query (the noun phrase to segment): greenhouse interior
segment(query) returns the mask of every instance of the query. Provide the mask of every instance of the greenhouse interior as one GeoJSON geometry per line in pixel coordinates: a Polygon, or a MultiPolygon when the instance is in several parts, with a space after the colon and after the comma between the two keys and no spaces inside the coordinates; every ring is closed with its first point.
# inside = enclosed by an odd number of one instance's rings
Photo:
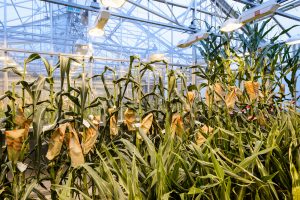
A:
{"type": "Polygon", "coordinates": [[[300,200],[300,0],[91,0],[0,0],[0,200],[46,199],[75,200],[173,200],[228,200],[233,199],[244,200],[300,200]]]}

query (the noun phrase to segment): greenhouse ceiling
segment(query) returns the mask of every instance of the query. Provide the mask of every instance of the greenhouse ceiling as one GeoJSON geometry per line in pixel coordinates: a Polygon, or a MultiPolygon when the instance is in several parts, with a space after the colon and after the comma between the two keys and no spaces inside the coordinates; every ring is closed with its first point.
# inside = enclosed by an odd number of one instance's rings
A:
{"type": "MultiPolygon", "coordinates": [[[[206,31],[207,25],[219,28],[224,21],[230,17],[237,18],[243,11],[244,7],[251,8],[260,4],[256,2],[245,0],[188,0],[184,1],[176,0],[127,0],[121,8],[109,10],[110,16],[105,28],[105,34],[101,37],[90,37],[88,31],[94,23],[99,11],[105,9],[101,3],[91,0],[10,0],[1,0],[0,5],[0,41],[2,52],[6,51],[14,62],[19,63],[31,52],[42,52],[46,54],[61,53],[73,54],[78,53],[78,45],[87,45],[93,55],[106,58],[99,63],[118,65],[122,60],[126,61],[130,55],[138,55],[143,59],[147,59],[152,53],[163,53],[171,63],[179,65],[189,65],[195,63],[201,64],[201,57],[196,45],[190,48],[181,49],[176,46],[182,38],[186,38],[191,34],[198,31],[206,31]]],[[[268,26],[277,25],[276,29],[268,34],[271,36],[282,30],[287,29],[294,25],[300,25],[300,19],[299,12],[300,0],[279,0],[280,7],[273,16],[268,26]]],[[[295,27],[282,36],[283,41],[295,35],[300,31],[300,27],[295,27]]],[[[32,69],[31,73],[44,73],[37,67],[32,69]]],[[[260,23],[264,19],[255,21],[255,23],[260,23]]]]}

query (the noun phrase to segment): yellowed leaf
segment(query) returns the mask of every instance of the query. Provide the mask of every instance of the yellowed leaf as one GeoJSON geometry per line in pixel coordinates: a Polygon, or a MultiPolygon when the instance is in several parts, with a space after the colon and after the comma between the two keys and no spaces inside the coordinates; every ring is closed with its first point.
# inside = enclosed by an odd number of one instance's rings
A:
{"type": "Polygon", "coordinates": [[[27,139],[28,133],[28,129],[17,129],[13,130],[5,131],[6,139],[7,148],[8,152],[8,156],[9,160],[16,164],[19,159],[23,143],[27,139]]]}
{"type": "Polygon", "coordinates": [[[177,113],[172,116],[171,130],[171,134],[173,138],[175,135],[175,134],[179,136],[180,137],[182,137],[182,135],[184,131],[184,125],[181,117],[179,113],[177,113]]]}
{"type": "Polygon", "coordinates": [[[124,122],[126,125],[129,131],[133,131],[135,130],[134,123],[136,120],[135,111],[133,109],[127,108],[124,113],[124,122]]]}
{"type": "Polygon", "coordinates": [[[236,89],[234,88],[233,87],[229,94],[227,94],[227,96],[225,98],[225,102],[227,106],[227,108],[232,109],[234,108],[237,96],[236,89]]]}
{"type": "Polygon", "coordinates": [[[87,129],[84,134],[84,140],[82,146],[83,154],[88,154],[88,152],[92,149],[96,142],[98,135],[97,129],[96,131],[93,127],[91,127],[87,129]]]}
{"type": "Polygon", "coordinates": [[[81,146],[79,140],[77,132],[74,129],[70,131],[69,136],[68,147],[69,151],[69,155],[71,159],[71,166],[73,167],[77,167],[82,164],[84,164],[84,158],[81,146]]]}
{"type": "Polygon", "coordinates": [[[196,144],[200,146],[206,141],[206,139],[199,131],[196,136],[196,144]]]}
{"type": "Polygon", "coordinates": [[[193,91],[188,91],[187,94],[187,99],[190,104],[193,104],[195,97],[195,92],[193,91]]]}
{"type": "Polygon", "coordinates": [[[112,115],[113,112],[115,112],[115,108],[109,108],[108,111],[111,116],[110,117],[110,133],[111,137],[117,136],[118,134],[118,129],[117,118],[116,114],[114,114],[112,115]]]}
{"type": "Polygon", "coordinates": [[[68,125],[67,123],[65,124],[61,124],[52,134],[48,144],[48,150],[46,156],[48,160],[52,160],[57,156],[59,155],[62,147],[65,136],[66,129],[68,125]]]}
{"type": "Polygon", "coordinates": [[[153,122],[153,114],[152,113],[148,114],[145,118],[144,117],[141,123],[140,130],[143,131],[144,134],[148,134],[153,122]]]}
{"type": "Polygon", "coordinates": [[[244,85],[246,90],[246,92],[248,95],[251,101],[256,100],[258,98],[259,94],[259,83],[257,82],[249,81],[245,81],[244,85]]]}

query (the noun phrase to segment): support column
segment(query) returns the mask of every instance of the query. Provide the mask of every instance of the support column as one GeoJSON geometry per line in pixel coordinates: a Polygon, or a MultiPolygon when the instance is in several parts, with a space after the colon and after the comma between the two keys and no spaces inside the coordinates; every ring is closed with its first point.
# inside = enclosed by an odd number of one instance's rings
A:
{"type": "MultiPolygon", "coordinates": [[[[197,63],[197,50],[194,44],[192,48],[193,61],[193,65],[196,65],[197,63]]],[[[197,0],[194,0],[194,8],[192,12],[193,12],[193,17],[192,21],[193,19],[192,24],[194,26],[196,26],[195,22],[196,18],[196,12],[197,0]]],[[[196,75],[194,74],[195,70],[195,68],[193,68],[192,71],[192,76],[191,74],[192,78],[191,76],[192,80],[192,84],[196,84],[196,75]]]]}
{"type": "MultiPolygon", "coordinates": [[[[4,0],[4,13],[3,11],[4,17],[4,48],[7,48],[7,0],[4,0]]],[[[3,93],[7,91],[8,89],[8,74],[7,72],[3,72],[3,93]]],[[[5,52],[4,55],[4,67],[7,67],[7,52],[5,52]]],[[[7,102],[5,101],[4,103],[6,104],[7,102]]]]}

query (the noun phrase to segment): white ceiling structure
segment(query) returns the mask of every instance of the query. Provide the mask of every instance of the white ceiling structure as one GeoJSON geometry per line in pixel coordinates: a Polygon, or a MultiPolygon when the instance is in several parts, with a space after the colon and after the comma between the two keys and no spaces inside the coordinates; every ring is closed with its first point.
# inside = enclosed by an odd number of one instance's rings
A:
{"type": "MultiPolygon", "coordinates": [[[[105,28],[105,36],[97,38],[90,37],[87,32],[92,25],[102,6],[100,2],[95,4],[94,0],[0,0],[0,50],[7,52],[17,63],[21,63],[29,52],[38,52],[46,55],[64,53],[75,54],[75,44],[79,39],[93,46],[93,55],[105,58],[98,64],[120,64],[120,60],[128,60],[130,55],[138,55],[145,60],[152,53],[164,53],[168,59],[170,63],[188,65],[195,63],[201,63],[201,57],[198,51],[194,47],[182,49],[176,47],[177,43],[183,38],[196,31],[206,29],[205,23],[217,27],[229,17],[238,17],[245,5],[254,6],[259,4],[251,0],[129,0],[119,9],[110,9],[111,16],[105,28]]],[[[300,0],[280,0],[281,7],[272,18],[272,24],[278,24],[276,31],[289,28],[293,25],[300,25],[300,0]]],[[[283,36],[287,38],[300,31],[298,26],[283,36]]],[[[37,67],[31,69],[31,73],[42,74],[44,69],[37,67]]]]}

